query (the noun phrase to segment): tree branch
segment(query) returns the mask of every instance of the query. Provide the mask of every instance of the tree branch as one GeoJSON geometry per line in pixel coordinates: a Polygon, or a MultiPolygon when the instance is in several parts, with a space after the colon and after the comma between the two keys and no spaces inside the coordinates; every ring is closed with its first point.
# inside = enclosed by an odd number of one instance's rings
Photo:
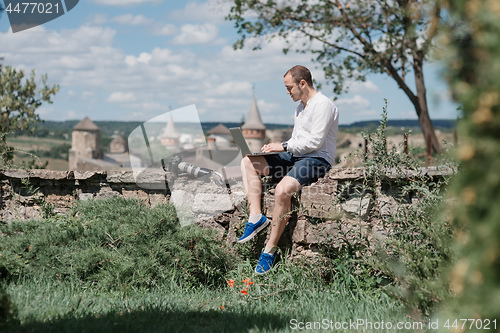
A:
{"type": "Polygon", "coordinates": [[[410,100],[415,107],[417,108],[418,104],[419,106],[417,97],[411,90],[405,82],[398,73],[397,71],[392,64],[388,60],[384,60],[384,67],[387,73],[397,82],[399,87],[403,90],[410,100]]]}

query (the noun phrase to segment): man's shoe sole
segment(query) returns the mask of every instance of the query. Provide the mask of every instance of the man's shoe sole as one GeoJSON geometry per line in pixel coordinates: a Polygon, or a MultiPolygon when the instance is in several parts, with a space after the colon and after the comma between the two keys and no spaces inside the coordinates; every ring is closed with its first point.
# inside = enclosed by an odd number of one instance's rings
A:
{"type": "Polygon", "coordinates": [[[266,222],[265,222],[248,236],[245,238],[241,240],[237,240],[237,242],[241,244],[249,241],[256,235],[266,227],[269,223],[270,222],[269,219],[266,219],[266,222]]]}

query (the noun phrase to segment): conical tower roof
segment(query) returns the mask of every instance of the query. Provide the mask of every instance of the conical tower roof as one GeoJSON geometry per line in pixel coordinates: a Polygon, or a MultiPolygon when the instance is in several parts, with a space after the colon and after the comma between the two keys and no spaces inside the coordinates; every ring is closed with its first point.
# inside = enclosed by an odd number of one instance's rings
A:
{"type": "Polygon", "coordinates": [[[87,117],[86,117],[76,125],[73,128],[73,130],[81,130],[86,131],[84,130],[93,131],[100,130],[98,126],[87,117]]]}
{"type": "Polygon", "coordinates": [[[125,144],[127,143],[124,138],[120,135],[116,136],[111,142],[113,144],[125,144]]]}
{"type": "Polygon", "coordinates": [[[173,119],[171,114],[169,114],[169,120],[166,127],[163,132],[164,133],[160,136],[163,138],[167,138],[176,139],[180,137],[180,136],[177,132],[174,125],[173,119]]]}
{"type": "Polygon", "coordinates": [[[266,128],[261,119],[256,100],[254,94],[248,117],[244,125],[242,125],[241,129],[256,130],[265,130],[266,128]]]}
{"type": "Polygon", "coordinates": [[[229,135],[231,134],[229,129],[224,125],[221,123],[206,133],[211,134],[218,134],[229,135]]]}

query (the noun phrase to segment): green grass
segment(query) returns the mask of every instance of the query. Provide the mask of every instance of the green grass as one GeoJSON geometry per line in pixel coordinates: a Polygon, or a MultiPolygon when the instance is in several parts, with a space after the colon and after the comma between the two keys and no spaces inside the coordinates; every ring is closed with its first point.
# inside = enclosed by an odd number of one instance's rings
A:
{"type": "Polygon", "coordinates": [[[52,170],[68,170],[68,160],[56,152],[63,152],[65,157],[69,149],[67,146],[71,145],[71,141],[67,140],[51,138],[42,138],[30,136],[19,136],[9,135],[6,139],[7,146],[13,147],[16,151],[14,155],[14,165],[20,165],[23,163],[28,163],[35,160],[38,167],[43,166],[48,162],[46,168],[52,170]]]}
{"type": "Polygon", "coordinates": [[[32,150],[50,150],[51,148],[65,144],[71,143],[71,141],[69,140],[50,138],[41,138],[30,136],[7,136],[7,145],[13,146],[18,149],[29,151],[32,150]]]}
{"type": "MultiPolygon", "coordinates": [[[[317,282],[301,279],[297,271],[292,277],[287,268],[279,267],[273,275],[256,278],[249,273],[239,277],[250,277],[254,284],[248,287],[248,296],[241,293],[243,279],[237,280],[232,288],[228,285],[215,289],[201,285],[194,288],[187,288],[174,281],[145,290],[133,289],[126,291],[104,291],[76,281],[56,281],[44,279],[21,280],[9,285],[7,291],[18,311],[18,323],[8,328],[13,332],[27,332],[33,330],[43,332],[188,332],[247,332],[251,327],[264,332],[291,332],[291,320],[296,319],[301,322],[320,322],[325,319],[341,322],[360,319],[374,322],[409,321],[405,316],[403,307],[380,290],[365,290],[347,285],[341,275],[329,285],[323,285],[317,282]]],[[[250,271],[250,265],[244,265],[244,271],[250,271]]]]}
{"type": "Polygon", "coordinates": [[[325,319],[340,322],[361,319],[374,322],[388,322],[411,321],[406,316],[405,307],[364,275],[356,275],[349,262],[337,260],[325,268],[329,274],[318,274],[314,264],[294,264],[284,259],[266,276],[254,276],[253,271],[255,262],[240,257],[212,237],[209,231],[194,227],[180,228],[170,205],[160,205],[150,210],[138,201],[115,198],[108,200],[81,202],[69,216],[39,221],[22,221],[0,226],[2,241],[0,245],[0,289],[5,289],[15,310],[14,320],[6,328],[8,332],[247,332],[251,329],[255,332],[292,332],[291,320],[295,319],[299,322],[321,322],[325,319]],[[234,280],[232,288],[228,281],[234,280]]]}

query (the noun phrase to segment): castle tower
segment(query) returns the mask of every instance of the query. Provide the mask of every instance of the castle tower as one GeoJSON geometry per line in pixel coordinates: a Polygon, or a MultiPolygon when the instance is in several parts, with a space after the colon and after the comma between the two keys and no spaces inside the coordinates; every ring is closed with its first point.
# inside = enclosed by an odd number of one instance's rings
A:
{"type": "Polygon", "coordinates": [[[69,150],[69,170],[79,170],[79,163],[86,164],[86,159],[102,159],[103,155],[100,140],[100,128],[87,117],[86,117],[74,127],[72,133],[72,146],[69,150]]]}
{"type": "Polygon", "coordinates": [[[176,148],[179,146],[180,136],[176,130],[175,127],[172,116],[173,115],[169,114],[169,120],[166,127],[160,137],[162,145],[168,147],[176,148]]]}
{"type": "Polygon", "coordinates": [[[128,151],[128,144],[126,140],[120,135],[118,135],[111,141],[110,146],[110,152],[113,153],[124,153],[128,151]]]}
{"type": "Polygon", "coordinates": [[[244,136],[251,151],[252,152],[260,152],[261,148],[264,144],[265,140],[266,127],[263,123],[260,116],[255,97],[254,95],[248,116],[245,124],[241,127],[243,135],[244,136]]]}

